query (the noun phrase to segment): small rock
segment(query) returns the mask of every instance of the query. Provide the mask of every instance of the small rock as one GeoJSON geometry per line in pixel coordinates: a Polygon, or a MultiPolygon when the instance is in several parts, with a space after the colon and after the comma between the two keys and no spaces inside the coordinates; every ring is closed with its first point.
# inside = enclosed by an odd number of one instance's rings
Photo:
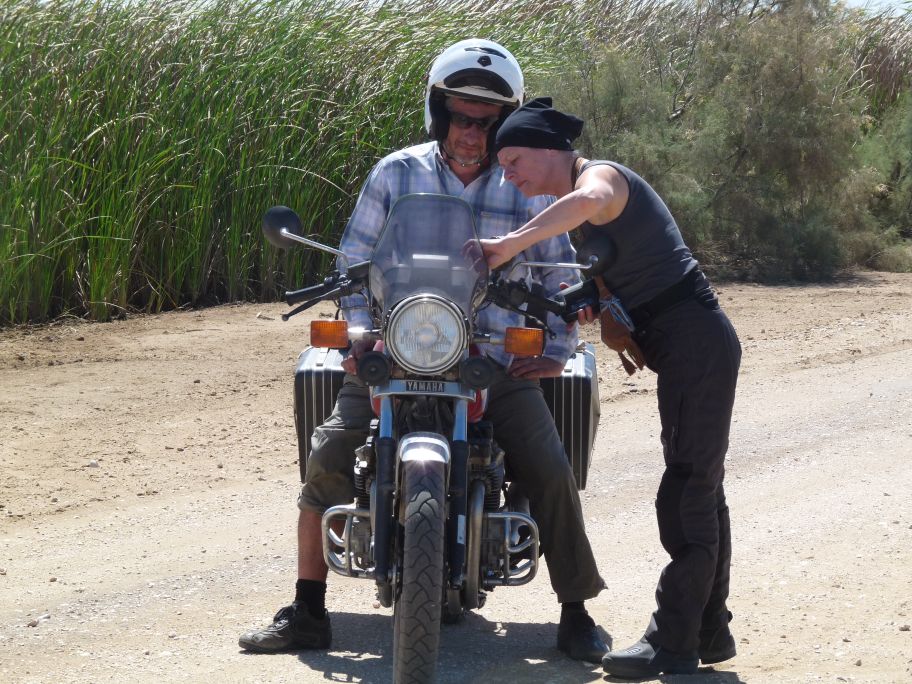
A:
{"type": "Polygon", "coordinates": [[[169,639],[175,639],[177,636],[178,635],[174,632],[170,632],[168,636],[169,639]]]}
{"type": "Polygon", "coordinates": [[[862,664],[861,658],[855,662],[855,666],[861,666],[862,664]]]}
{"type": "Polygon", "coordinates": [[[6,571],[5,568],[0,568],[0,576],[5,575],[6,575],[6,571]]]}
{"type": "Polygon", "coordinates": [[[195,384],[199,384],[201,381],[200,379],[196,379],[192,382],[195,384]]]}
{"type": "Polygon", "coordinates": [[[256,316],[257,319],[268,320],[273,320],[275,319],[269,316],[268,316],[261,312],[258,312],[256,316]]]}
{"type": "Polygon", "coordinates": [[[87,467],[92,468],[96,468],[100,467],[98,461],[93,459],[94,460],[90,460],[87,466],[87,467]]]}
{"type": "Polygon", "coordinates": [[[50,613],[46,613],[39,616],[28,623],[28,627],[36,627],[39,623],[50,619],[50,613]]]}
{"type": "Polygon", "coordinates": [[[25,356],[20,354],[18,355],[17,356],[17,360],[22,361],[26,360],[25,359],[25,356]]]}
{"type": "Polygon", "coordinates": [[[58,578],[55,576],[53,576],[49,578],[49,582],[54,583],[55,581],[56,583],[58,578]]]}
{"type": "Polygon", "coordinates": [[[80,336],[75,339],[78,341],[84,341],[84,336],[80,336]]]}
{"type": "Polygon", "coordinates": [[[899,627],[899,631],[905,632],[909,632],[910,630],[910,625],[908,624],[904,624],[899,627]]]}
{"type": "Polygon", "coordinates": [[[851,640],[847,637],[843,637],[842,640],[842,641],[846,643],[850,643],[851,640]]]}

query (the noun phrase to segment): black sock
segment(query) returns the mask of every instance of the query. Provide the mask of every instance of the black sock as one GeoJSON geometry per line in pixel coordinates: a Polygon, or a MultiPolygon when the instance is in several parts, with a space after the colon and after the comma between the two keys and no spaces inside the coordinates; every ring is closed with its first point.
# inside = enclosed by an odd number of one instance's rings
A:
{"type": "Polygon", "coordinates": [[[298,579],[296,585],[295,603],[305,605],[312,616],[316,618],[320,618],[324,617],[326,613],[325,604],[326,583],[321,581],[298,579]]]}
{"type": "Polygon", "coordinates": [[[586,612],[583,600],[578,602],[570,602],[562,603],[562,612],[572,612],[576,611],[581,612],[586,612]]]}

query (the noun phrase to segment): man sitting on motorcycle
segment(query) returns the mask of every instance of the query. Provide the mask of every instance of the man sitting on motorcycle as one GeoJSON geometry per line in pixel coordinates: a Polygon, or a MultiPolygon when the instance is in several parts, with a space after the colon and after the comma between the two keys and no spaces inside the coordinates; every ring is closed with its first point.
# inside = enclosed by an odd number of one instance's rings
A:
{"type": "MultiPolygon", "coordinates": [[[[505,177],[490,152],[498,125],[523,102],[523,74],[514,56],[502,46],[487,40],[472,39],[459,42],[443,52],[431,67],[425,96],[425,127],[433,141],[392,153],[376,164],[365,182],[339,247],[353,263],[369,259],[392,203],[403,194],[423,192],[462,197],[475,211],[479,238],[505,235],[539,213],[551,201],[545,198],[526,199],[505,177]]],[[[496,378],[489,390],[485,419],[493,424],[495,440],[505,452],[508,467],[529,497],[553,588],[562,607],[557,646],[572,658],[599,663],[607,649],[583,603],[604,589],[586,534],[575,480],[537,380],[559,375],[577,343],[576,332],[554,316],[549,324],[557,334],[539,358],[513,358],[500,347],[484,345],[484,352],[499,365],[496,378]]],[[[330,619],[325,607],[327,569],[322,552],[321,516],[327,508],[354,500],[353,467],[355,449],[365,443],[373,414],[368,389],[355,374],[356,360],[368,345],[356,342],[342,365],[347,374],[331,415],[314,433],[304,481],[298,501],[298,578],[294,603],[279,610],[270,626],[243,634],[239,646],[256,653],[330,647],[330,619]]],[[[525,255],[529,261],[557,263],[575,260],[566,234],[535,244],[525,255]]],[[[490,305],[477,314],[482,329],[503,332],[507,326],[523,326],[522,316],[490,305]]],[[[344,299],[343,312],[351,327],[373,327],[363,296],[344,299]]],[[[548,293],[557,291],[561,282],[574,282],[574,272],[555,268],[532,272],[548,293]]]]}

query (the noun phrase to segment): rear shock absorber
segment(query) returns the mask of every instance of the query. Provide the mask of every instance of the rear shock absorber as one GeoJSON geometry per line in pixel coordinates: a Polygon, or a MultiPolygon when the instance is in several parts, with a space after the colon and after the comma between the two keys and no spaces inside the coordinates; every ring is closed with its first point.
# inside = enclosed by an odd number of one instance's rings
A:
{"type": "Polygon", "coordinates": [[[371,421],[370,432],[365,444],[355,450],[354,483],[356,508],[370,509],[370,485],[375,476],[376,455],[374,448],[374,443],[380,421],[375,419],[371,421]]]}
{"type": "Polygon", "coordinates": [[[500,494],[504,477],[503,452],[493,441],[493,427],[489,421],[480,421],[472,426],[472,434],[470,439],[471,461],[471,471],[472,479],[481,479],[485,481],[485,489],[484,510],[489,511],[497,510],[500,506],[500,494]]]}
{"type": "Polygon", "coordinates": [[[493,443],[489,446],[492,453],[489,463],[485,469],[485,475],[487,482],[484,509],[490,511],[499,510],[501,503],[501,491],[503,487],[504,477],[504,451],[493,443]]]}
{"type": "Polygon", "coordinates": [[[374,458],[373,439],[369,438],[367,443],[355,450],[356,458],[354,469],[355,502],[357,508],[369,509],[370,505],[369,487],[374,475],[374,458]]]}

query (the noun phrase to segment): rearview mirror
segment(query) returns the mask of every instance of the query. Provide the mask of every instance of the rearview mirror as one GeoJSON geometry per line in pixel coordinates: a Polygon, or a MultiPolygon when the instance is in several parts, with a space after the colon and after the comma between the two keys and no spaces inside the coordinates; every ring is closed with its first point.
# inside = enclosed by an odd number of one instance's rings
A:
{"type": "Polygon", "coordinates": [[[295,241],[285,236],[280,232],[284,229],[290,233],[303,237],[301,220],[294,210],[280,205],[272,207],[264,214],[262,222],[262,230],[267,240],[276,247],[284,249],[290,248],[296,245],[295,241]]]}
{"type": "Polygon", "coordinates": [[[584,271],[586,276],[591,277],[603,274],[613,263],[617,257],[615,242],[604,231],[594,230],[587,237],[577,248],[577,262],[590,267],[584,271]]]}

